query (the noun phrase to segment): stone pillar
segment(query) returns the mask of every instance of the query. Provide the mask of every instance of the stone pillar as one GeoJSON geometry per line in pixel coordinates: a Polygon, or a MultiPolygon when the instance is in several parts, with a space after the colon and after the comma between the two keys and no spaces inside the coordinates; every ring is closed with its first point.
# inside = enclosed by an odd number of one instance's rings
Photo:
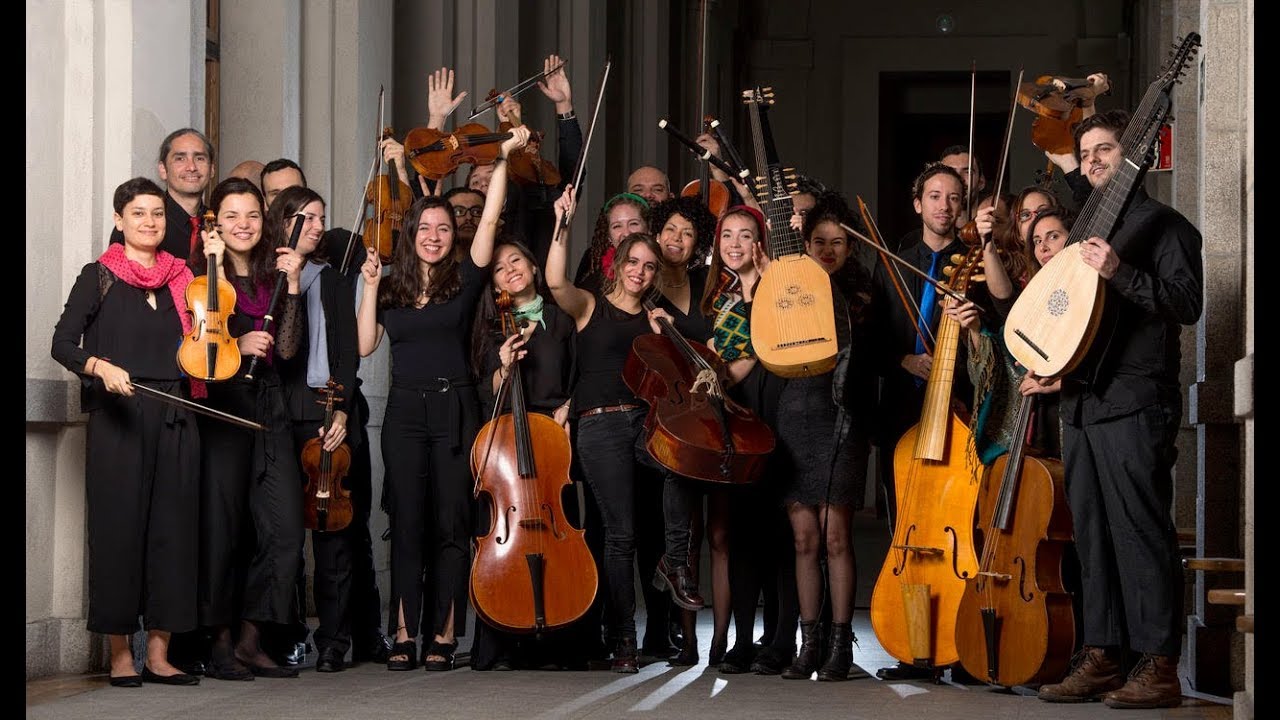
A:
{"type": "MultiPolygon", "coordinates": [[[[225,171],[247,158],[265,163],[280,157],[298,160],[311,183],[314,170],[300,161],[302,116],[301,85],[302,43],[311,41],[302,21],[302,0],[284,0],[265,4],[247,0],[222,0],[220,39],[220,127],[219,168],[225,171]]],[[[327,74],[331,69],[327,65],[321,69],[327,74]]]]}

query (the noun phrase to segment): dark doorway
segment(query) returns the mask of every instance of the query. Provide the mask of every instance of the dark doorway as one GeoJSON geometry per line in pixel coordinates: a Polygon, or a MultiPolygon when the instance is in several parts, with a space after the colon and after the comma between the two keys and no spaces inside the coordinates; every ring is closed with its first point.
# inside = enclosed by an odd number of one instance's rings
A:
{"type": "MultiPolygon", "coordinates": [[[[880,138],[877,222],[886,241],[892,248],[910,231],[919,229],[920,222],[911,202],[912,183],[927,163],[939,160],[943,149],[952,145],[968,145],[971,75],[967,72],[885,72],[880,74],[880,138]]],[[[1007,118],[1011,78],[1007,71],[984,71],[976,74],[976,108],[974,127],[975,157],[981,164],[989,189],[994,186],[1007,118]]]]}

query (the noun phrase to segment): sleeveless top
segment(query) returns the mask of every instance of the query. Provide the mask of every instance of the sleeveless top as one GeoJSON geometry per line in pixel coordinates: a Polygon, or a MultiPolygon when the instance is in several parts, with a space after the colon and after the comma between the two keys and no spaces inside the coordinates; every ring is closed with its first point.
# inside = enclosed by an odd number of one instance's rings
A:
{"type": "Polygon", "coordinates": [[[577,359],[579,374],[573,397],[574,412],[581,412],[601,406],[641,402],[622,380],[622,371],[636,336],[651,332],[647,315],[643,310],[632,315],[615,307],[600,293],[594,293],[595,307],[587,324],[578,334],[577,359]]]}

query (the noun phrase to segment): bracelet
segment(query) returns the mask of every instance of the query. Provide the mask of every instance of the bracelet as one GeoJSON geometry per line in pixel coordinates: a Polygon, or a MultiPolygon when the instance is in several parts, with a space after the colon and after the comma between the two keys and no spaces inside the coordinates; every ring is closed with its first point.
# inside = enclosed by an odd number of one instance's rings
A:
{"type": "Polygon", "coordinates": [[[495,167],[500,164],[506,161],[506,156],[498,155],[491,164],[495,167]]]}
{"type": "Polygon", "coordinates": [[[93,357],[88,372],[89,375],[94,376],[94,372],[98,363],[99,359],[98,357],[93,357]]]}
{"type": "Polygon", "coordinates": [[[573,120],[577,117],[575,112],[572,108],[571,110],[565,113],[561,114],[557,113],[557,119],[563,121],[573,120]]]}

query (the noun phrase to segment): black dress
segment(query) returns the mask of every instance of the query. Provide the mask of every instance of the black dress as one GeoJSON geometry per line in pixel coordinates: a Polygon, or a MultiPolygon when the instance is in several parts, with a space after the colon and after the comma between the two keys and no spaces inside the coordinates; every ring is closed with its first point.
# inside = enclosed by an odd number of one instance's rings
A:
{"type": "Polygon", "coordinates": [[[181,321],[167,287],[152,292],[157,307],[149,306],[146,291],[118,280],[96,261],[85,266],[73,286],[53,334],[51,354],[62,365],[81,377],[81,410],[89,414],[85,467],[88,562],[88,631],[109,634],[130,634],[138,630],[140,613],[144,629],[184,633],[196,625],[199,438],[193,413],[138,395],[126,397],[107,392],[100,380],[81,374],[90,356],[104,358],[129,372],[131,380],[174,395],[185,396],[174,351],[182,334],[181,321]]]}

